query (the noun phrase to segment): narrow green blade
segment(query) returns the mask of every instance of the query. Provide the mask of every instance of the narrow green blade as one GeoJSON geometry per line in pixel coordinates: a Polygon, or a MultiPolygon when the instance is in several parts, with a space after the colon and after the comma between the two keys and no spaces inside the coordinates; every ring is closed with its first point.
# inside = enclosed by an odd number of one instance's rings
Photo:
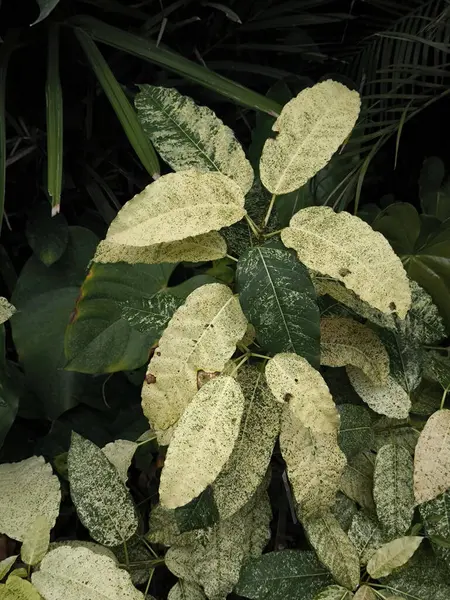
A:
{"type": "Polygon", "coordinates": [[[158,159],[154,149],[144,132],[134,109],[128,100],[120,85],[93,40],[82,29],[76,29],[75,33],[96,75],[118,118],[130,142],[143,165],[151,176],[155,179],[159,176],[160,172],[158,159]]]}
{"type": "Polygon", "coordinates": [[[80,16],[72,20],[73,24],[81,28],[96,40],[164,67],[180,75],[235,101],[236,103],[277,116],[281,111],[281,106],[276,102],[224,77],[169,50],[158,47],[155,43],[141,37],[114,27],[88,16],[80,16]]]}
{"type": "Polygon", "coordinates": [[[60,208],[62,181],[63,155],[63,104],[62,91],[59,76],[59,26],[51,22],[49,26],[47,67],[46,96],[47,126],[47,154],[48,176],[47,184],[52,210],[52,216],[59,214],[60,208]]]}
{"type": "Polygon", "coordinates": [[[0,64],[0,231],[2,226],[4,211],[5,194],[6,174],[6,135],[5,112],[5,87],[7,70],[6,61],[3,60],[4,64],[0,64]]]}

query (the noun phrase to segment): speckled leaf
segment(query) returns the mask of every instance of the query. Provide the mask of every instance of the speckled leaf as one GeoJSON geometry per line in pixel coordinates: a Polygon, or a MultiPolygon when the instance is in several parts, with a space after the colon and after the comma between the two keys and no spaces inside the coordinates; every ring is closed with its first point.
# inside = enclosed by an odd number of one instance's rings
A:
{"type": "Polygon", "coordinates": [[[389,355],[390,373],[393,379],[409,394],[416,389],[422,379],[423,369],[423,351],[419,343],[410,335],[401,331],[393,332],[379,329],[377,332],[389,355]]]}
{"type": "Polygon", "coordinates": [[[390,376],[385,384],[381,385],[375,385],[360,369],[350,366],[346,369],[350,382],[355,390],[361,398],[371,409],[380,414],[385,415],[391,418],[400,419],[407,418],[411,407],[411,401],[407,392],[390,376]]]}
{"type": "Polygon", "coordinates": [[[116,562],[118,562],[115,554],[111,549],[96,543],[88,541],[78,540],[65,540],[58,542],[51,542],[49,546],[49,551],[51,551],[62,546],[67,546],[73,548],[86,548],[94,553],[111,558],[116,562]]]}
{"type": "Polygon", "coordinates": [[[420,286],[414,280],[410,280],[410,284],[412,295],[412,305],[404,323],[400,325],[401,330],[413,338],[420,344],[435,344],[444,338],[446,334],[443,320],[436,305],[434,304],[431,296],[420,286]]]}
{"type": "Polygon", "coordinates": [[[347,533],[350,526],[354,515],[358,512],[358,508],[355,502],[339,491],[336,496],[335,503],[330,509],[332,513],[338,521],[342,529],[347,533]]]}
{"type": "Polygon", "coordinates": [[[376,550],[370,559],[367,565],[367,572],[375,579],[388,576],[393,571],[397,568],[403,566],[411,558],[422,542],[423,538],[418,536],[405,536],[394,540],[382,546],[376,550]]]}
{"type": "Polygon", "coordinates": [[[388,541],[388,537],[381,527],[377,520],[369,516],[362,510],[355,514],[348,532],[348,536],[357,550],[361,566],[365,566],[368,562],[375,551],[388,541]]]}
{"type": "Polygon", "coordinates": [[[188,544],[184,545],[176,544],[170,548],[166,555],[166,565],[176,576],[203,586],[206,596],[211,600],[223,600],[237,583],[242,565],[249,558],[259,556],[270,538],[269,524],[271,519],[271,512],[269,499],[266,492],[259,491],[248,504],[228,519],[219,521],[215,526],[207,530],[196,539],[192,538],[188,544]]]}
{"type": "Polygon", "coordinates": [[[450,410],[443,409],[436,412],[429,418],[419,438],[416,448],[414,464],[414,489],[415,499],[418,504],[434,499],[450,487],[450,410]]]}
{"type": "Polygon", "coordinates": [[[6,583],[4,584],[0,584],[0,600],[42,600],[41,597],[35,587],[28,581],[16,575],[10,575],[6,583]]]}
{"type": "Polygon", "coordinates": [[[449,517],[450,511],[450,492],[446,491],[432,500],[424,503],[419,506],[420,513],[424,524],[426,533],[430,537],[437,555],[441,557],[450,566],[450,547],[445,547],[444,543],[443,545],[433,544],[433,538],[441,540],[450,544],[450,521],[449,517]]]}
{"type": "Polygon", "coordinates": [[[39,570],[32,575],[32,582],[43,597],[47,600],[56,600],[61,597],[70,600],[144,600],[143,594],[134,587],[129,574],[120,568],[112,558],[95,553],[88,549],[80,547],[76,548],[67,546],[57,548],[50,552],[43,560],[39,570]]]}
{"type": "Polygon", "coordinates": [[[106,239],[110,242],[133,246],[147,246],[164,242],[172,242],[218,230],[239,221],[245,215],[244,204],[244,195],[238,185],[227,177],[218,173],[205,173],[190,170],[164,175],[150,185],[123,206],[109,227],[106,239]]]}
{"type": "Polygon", "coordinates": [[[297,252],[299,260],[312,270],[340,281],[359,296],[364,301],[384,313],[390,314],[395,312],[403,319],[411,306],[411,293],[407,276],[401,262],[385,238],[360,219],[345,212],[335,213],[330,207],[311,207],[299,211],[292,219],[289,227],[283,230],[281,236],[283,243],[297,252]]]}
{"type": "Polygon", "coordinates": [[[187,504],[174,509],[176,520],[180,533],[182,533],[198,529],[205,529],[213,525],[219,520],[219,513],[216,505],[211,486],[207,486],[205,490],[187,504]]]}
{"type": "Polygon", "coordinates": [[[211,380],[199,390],[183,414],[169,446],[161,476],[159,493],[162,505],[168,508],[175,508],[186,504],[196,497],[209,485],[214,481],[231,455],[238,437],[245,404],[244,396],[239,385],[231,376],[221,376],[211,380]]]}
{"type": "Polygon", "coordinates": [[[28,565],[33,566],[40,562],[48,551],[50,540],[50,525],[47,517],[40,515],[29,528],[24,537],[21,549],[21,557],[23,562],[28,565]]]}
{"type": "Polygon", "coordinates": [[[316,300],[316,294],[307,269],[296,259],[295,255],[286,249],[266,246],[252,248],[242,255],[238,263],[236,275],[241,304],[244,312],[249,320],[255,327],[257,334],[257,340],[262,347],[273,353],[280,352],[292,352],[305,357],[315,366],[319,367],[319,311],[316,300]]]}
{"type": "Polygon", "coordinates": [[[395,445],[386,445],[381,448],[377,454],[374,475],[374,488],[373,492],[378,518],[380,522],[390,536],[404,535],[411,525],[414,509],[413,473],[414,467],[411,455],[404,447],[395,445]]]}
{"type": "Polygon", "coordinates": [[[206,597],[203,591],[202,587],[195,583],[183,580],[179,580],[171,589],[168,594],[167,600],[206,600],[206,597]]]}
{"type": "Polygon", "coordinates": [[[10,319],[10,318],[16,311],[15,307],[7,301],[5,297],[0,297],[0,325],[10,319]]]}
{"type": "Polygon", "coordinates": [[[319,433],[303,425],[302,421],[295,416],[287,405],[283,412],[280,439],[280,448],[287,467],[287,474],[302,516],[313,517],[319,515],[329,508],[334,504],[336,493],[339,487],[342,472],[346,463],[345,457],[338,446],[336,433],[319,433]]]}
{"type": "Polygon", "coordinates": [[[18,557],[18,555],[12,555],[0,561],[0,581],[3,580],[10,571],[18,557]]]}
{"type": "Polygon", "coordinates": [[[160,504],[158,504],[151,509],[149,520],[149,530],[147,534],[148,540],[156,544],[161,544],[165,546],[170,546],[174,544],[177,538],[181,534],[177,521],[175,511],[165,508],[160,504]]]}
{"type": "Polygon", "coordinates": [[[46,463],[43,457],[34,456],[20,462],[0,465],[0,532],[15,540],[22,541],[30,527],[40,515],[47,517],[49,524],[53,527],[59,514],[61,495],[59,480],[53,473],[50,464],[46,463]]]}
{"type": "Polygon", "coordinates": [[[323,317],[320,322],[320,361],[322,365],[337,367],[352,365],[360,369],[376,384],[386,383],[389,373],[389,356],[379,338],[373,330],[350,318],[338,317],[323,317]]]}
{"type": "Polygon", "coordinates": [[[132,459],[139,444],[126,440],[119,439],[107,444],[102,450],[109,461],[117,470],[122,481],[125,483],[128,478],[128,470],[131,464],[132,459]]]}
{"type": "Polygon", "coordinates": [[[210,373],[221,372],[235,351],[237,342],[244,336],[247,326],[247,321],[242,311],[238,300],[227,286],[220,284],[208,284],[197,289],[189,295],[184,305],[177,310],[168,325],[150,362],[142,391],[142,404],[144,412],[154,429],[158,432],[166,430],[176,424],[197,391],[197,371],[201,370],[210,373]]]}
{"type": "Polygon", "coordinates": [[[275,442],[280,430],[280,418],[281,408],[274,398],[267,385],[265,375],[254,366],[245,366],[238,371],[237,380],[242,390],[245,400],[244,411],[238,436],[232,453],[218,476],[212,485],[214,497],[221,519],[227,518],[236,512],[249,500],[263,480],[269,464],[275,442]]]}
{"type": "Polygon", "coordinates": [[[374,430],[375,435],[374,442],[372,446],[372,449],[377,452],[384,446],[388,444],[393,444],[403,446],[412,455],[414,454],[415,448],[420,435],[418,431],[412,427],[406,426],[394,427],[379,431],[374,430]]]}
{"type": "Polygon", "coordinates": [[[138,525],[138,519],[131,495],[121,479],[117,470],[110,462],[100,448],[88,440],[73,432],[71,444],[68,455],[68,469],[71,497],[81,521],[89,531],[92,538],[105,546],[115,546],[123,543],[127,540],[136,532],[138,525]]]}
{"type": "Polygon", "coordinates": [[[248,561],[243,568],[235,590],[237,594],[253,600],[298,600],[313,600],[315,596],[323,587],[332,583],[331,577],[327,571],[319,562],[314,552],[293,550],[286,550],[277,552],[271,552],[260,557],[248,561]]]}
{"type": "Polygon", "coordinates": [[[343,471],[340,483],[340,488],[342,492],[366,509],[371,512],[375,510],[372,491],[373,485],[373,478],[374,466],[372,454],[364,452],[349,460],[343,471]]]}
{"type": "Polygon", "coordinates": [[[332,156],[351,132],[359,115],[360,105],[360,98],[358,93],[335,81],[327,80],[304,90],[285,105],[280,115],[273,125],[272,130],[278,134],[275,138],[268,138],[265,143],[260,160],[260,174],[263,185],[273,194],[283,194],[295,190],[303,185],[330,161],[332,156]]]}
{"type": "Polygon", "coordinates": [[[340,424],[338,442],[341,449],[345,454],[349,458],[358,454],[364,450],[370,450],[374,441],[374,432],[372,426],[371,412],[363,406],[359,406],[351,404],[340,404],[337,409],[340,416],[340,424]]]}
{"type": "Polygon", "coordinates": [[[268,361],[265,371],[268,385],[276,400],[281,403],[289,406],[293,414],[303,427],[309,428],[313,433],[337,434],[339,426],[339,416],[328,388],[320,373],[309,364],[306,359],[292,353],[279,353],[268,361]]]}
{"type": "Polygon", "coordinates": [[[319,559],[330,571],[334,579],[340,584],[348,589],[353,590],[358,586],[360,577],[360,566],[358,554],[356,549],[333,515],[329,513],[314,519],[301,520],[308,538],[316,553],[319,559]]]}
{"type": "Polygon", "coordinates": [[[216,230],[193,237],[189,237],[179,241],[156,244],[149,246],[133,246],[113,243],[106,240],[101,241],[98,246],[93,261],[99,263],[111,263],[124,262],[130,264],[142,263],[146,264],[175,263],[184,261],[189,262],[199,262],[215,260],[225,257],[228,248],[224,239],[216,230]]]}
{"type": "Polygon", "coordinates": [[[369,586],[365,585],[363,585],[363,586],[359,588],[355,594],[354,599],[355,600],[377,600],[377,597],[374,591],[369,586]]]}
{"type": "Polygon", "coordinates": [[[450,357],[433,350],[427,352],[425,360],[425,371],[424,375],[426,379],[439,384],[443,390],[450,388],[450,357]]]}
{"type": "Polygon", "coordinates": [[[323,590],[316,596],[315,596],[314,600],[353,600],[354,596],[353,593],[339,585],[333,585],[329,586],[323,590]]]}
{"type": "Polygon", "coordinates": [[[197,106],[191,98],[182,95],[175,89],[145,85],[140,85],[140,91],[135,98],[135,103],[142,126],[161,156],[171,167],[174,171],[183,171],[187,169],[195,169],[199,171],[217,171],[233,179],[242,189],[244,194],[248,193],[253,181],[253,170],[232,130],[223,123],[208,107],[197,106]]]}

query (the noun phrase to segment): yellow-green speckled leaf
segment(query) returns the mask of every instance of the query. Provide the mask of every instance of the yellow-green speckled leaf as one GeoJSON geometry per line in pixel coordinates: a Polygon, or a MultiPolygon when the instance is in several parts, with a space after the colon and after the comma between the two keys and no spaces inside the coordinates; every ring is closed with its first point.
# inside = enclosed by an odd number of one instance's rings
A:
{"type": "Polygon", "coordinates": [[[411,401],[407,392],[390,376],[388,376],[386,383],[381,385],[374,384],[372,380],[362,371],[356,367],[348,366],[346,370],[349,379],[354,389],[361,398],[371,409],[380,414],[396,419],[402,419],[407,418],[411,407],[411,401]]]}
{"type": "Polygon", "coordinates": [[[10,319],[10,318],[16,311],[15,307],[7,301],[5,297],[0,297],[0,325],[10,319]]]}
{"type": "Polygon", "coordinates": [[[18,576],[10,575],[6,583],[4,584],[0,584],[0,600],[42,600],[41,596],[33,585],[29,582],[18,576]]]}
{"type": "Polygon", "coordinates": [[[188,581],[180,579],[171,589],[168,594],[167,600],[207,600],[203,590],[201,586],[193,582],[188,581]]]}
{"type": "Polygon", "coordinates": [[[334,505],[335,499],[346,462],[345,456],[338,446],[337,433],[322,433],[316,432],[303,424],[293,413],[287,405],[283,412],[281,423],[280,446],[283,457],[286,463],[288,477],[296,500],[300,508],[301,515],[307,517],[316,517],[334,505]]]}
{"type": "Polygon", "coordinates": [[[285,194],[301,187],[329,162],[332,156],[349,135],[354,127],[360,111],[360,96],[356,91],[352,91],[340,83],[331,80],[327,80],[305,89],[285,105],[280,115],[272,126],[272,130],[277,133],[276,138],[268,138],[264,146],[260,161],[260,174],[263,185],[274,194],[285,194]]]}
{"type": "Polygon", "coordinates": [[[280,420],[281,406],[275,400],[267,385],[264,373],[254,366],[243,366],[237,374],[237,381],[241,387],[245,400],[244,412],[242,417],[240,430],[232,453],[219,475],[212,485],[214,500],[221,519],[228,518],[248,502],[262,482],[266,473],[271,458],[274,445],[280,429],[280,420]]]}
{"type": "Polygon", "coordinates": [[[369,512],[374,514],[375,508],[373,497],[373,485],[374,463],[373,455],[368,452],[363,452],[350,459],[343,471],[340,483],[340,490],[347,496],[359,504],[369,512]]]}
{"type": "Polygon", "coordinates": [[[450,410],[444,409],[438,411],[431,415],[421,433],[415,449],[414,470],[414,489],[415,499],[417,504],[432,500],[450,488],[450,410]]]}
{"type": "Polygon", "coordinates": [[[159,503],[151,509],[149,520],[149,530],[147,534],[147,539],[153,543],[161,544],[165,546],[172,546],[175,542],[180,533],[175,511],[165,508],[159,503]]]}
{"type": "Polygon", "coordinates": [[[113,243],[106,240],[101,241],[98,246],[93,261],[100,263],[110,263],[125,262],[129,264],[141,263],[146,264],[174,263],[181,262],[199,262],[217,260],[224,257],[228,251],[225,240],[216,230],[193,237],[189,237],[183,240],[140,247],[113,243]]]}
{"type": "Polygon", "coordinates": [[[222,284],[207,284],[195,290],[188,297],[185,303],[174,314],[161,338],[149,365],[142,391],[142,404],[144,413],[157,433],[162,444],[161,435],[176,423],[197,391],[197,371],[201,370],[210,373],[221,372],[235,351],[237,342],[241,340],[246,331],[247,322],[237,298],[228,287],[222,284]]]}
{"type": "Polygon", "coordinates": [[[117,470],[122,481],[126,482],[128,478],[128,470],[131,464],[132,459],[138,446],[135,442],[120,439],[107,444],[102,450],[109,461],[117,470]]]}
{"type": "Polygon", "coordinates": [[[318,595],[314,597],[314,600],[353,600],[354,598],[353,593],[339,585],[331,585],[321,591],[318,595]]]}
{"type": "Polygon", "coordinates": [[[348,589],[353,590],[358,586],[360,578],[360,568],[359,557],[356,549],[348,537],[339,524],[336,518],[330,513],[326,513],[321,516],[311,519],[302,519],[302,523],[305,529],[306,534],[319,559],[330,571],[336,581],[341,585],[348,589]]]}
{"type": "Polygon", "coordinates": [[[411,292],[407,276],[400,259],[396,255],[386,239],[380,233],[376,232],[365,222],[347,212],[335,213],[329,206],[303,208],[291,219],[289,227],[282,231],[281,236],[283,243],[289,248],[293,248],[297,253],[299,260],[311,270],[338,280],[359,296],[359,298],[384,313],[390,314],[395,312],[403,319],[411,305],[411,292]]]}
{"type": "Polygon", "coordinates": [[[9,572],[13,566],[18,557],[18,555],[12,555],[0,561],[0,581],[4,579],[9,572]]]}
{"type": "Polygon", "coordinates": [[[352,365],[359,368],[375,383],[381,384],[386,383],[389,375],[389,356],[383,344],[373,330],[350,318],[340,317],[322,317],[321,322],[321,364],[326,366],[337,367],[352,365]]]}
{"type": "Polygon", "coordinates": [[[253,182],[253,170],[232,130],[228,127],[207,107],[199,106],[189,97],[182,95],[174,89],[141,84],[140,91],[135,98],[135,103],[138,113],[138,117],[145,131],[161,156],[175,171],[193,170],[219,172],[233,179],[242,189],[245,195],[250,189],[253,182]]]}
{"type": "Polygon", "coordinates": [[[0,465],[0,533],[4,533],[14,540],[23,541],[26,534],[30,527],[39,516],[46,516],[51,529],[54,525],[59,514],[59,508],[61,500],[61,492],[58,478],[53,473],[50,464],[46,463],[43,457],[34,456],[20,462],[0,465]]]}
{"type": "Polygon", "coordinates": [[[172,173],[162,176],[125,204],[109,227],[106,238],[108,242],[133,246],[147,246],[165,242],[172,242],[218,230],[242,219],[245,214],[244,204],[245,198],[240,187],[229,178],[219,173],[201,172],[190,170],[177,173],[172,173]]]}
{"type": "Polygon", "coordinates": [[[27,531],[25,535],[21,549],[21,557],[23,562],[28,565],[33,566],[40,562],[48,551],[50,540],[50,525],[46,516],[40,515],[37,518],[27,531]]]}
{"type": "Polygon", "coordinates": [[[162,505],[168,508],[175,508],[185,505],[197,496],[216,479],[233,451],[238,436],[245,403],[244,395],[236,380],[228,376],[221,376],[211,380],[201,387],[181,417],[168,449],[161,475],[159,494],[162,505]]]}
{"type": "Polygon", "coordinates": [[[309,428],[315,433],[337,434],[339,426],[339,415],[326,383],[318,371],[313,368],[306,359],[292,353],[281,353],[276,355],[267,363],[265,371],[268,385],[276,400],[281,403],[287,403],[290,407],[293,414],[301,423],[305,427],[309,428]]]}
{"type": "Polygon", "coordinates": [[[405,536],[389,542],[376,550],[370,559],[367,565],[367,572],[375,579],[388,576],[393,570],[406,564],[416,551],[422,542],[423,537],[417,536],[405,536]]]}
{"type": "Polygon", "coordinates": [[[47,600],[54,600],[62,598],[66,600],[144,600],[144,595],[134,587],[130,575],[124,570],[119,568],[118,563],[111,558],[93,552],[87,548],[77,547],[61,546],[48,553],[43,560],[38,571],[32,574],[32,583],[43,597],[47,600]]]}
{"type": "Polygon", "coordinates": [[[365,585],[364,585],[358,589],[354,596],[354,600],[377,600],[377,597],[374,591],[369,586],[365,585]]]}

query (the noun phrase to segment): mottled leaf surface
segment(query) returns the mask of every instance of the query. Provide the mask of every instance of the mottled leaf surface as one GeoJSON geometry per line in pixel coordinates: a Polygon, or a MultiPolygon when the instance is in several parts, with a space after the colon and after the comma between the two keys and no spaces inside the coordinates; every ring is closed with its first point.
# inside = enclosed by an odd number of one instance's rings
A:
{"type": "Polygon", "coordinates": [[[369,516],[362,510],[354,515],[351,525],[348,531],[349,538],[357,550],[360,560],[361,566],[365,566],[372,556],[374,552],[389,540],[388,537],[377,520],[369,516]]]}
{"type": "Polygon", "coordinates": [[[40,515],[28,529],[24,537],[21,549],[21,557],[23,562],[28,565],[33,566],[39,563],[43,558],[47,552],[50,541],[50,525],[46,516],[40,515]]]}
{"type": "Polygon", "coordinates": [[[0,325],[7,321],[15,312],[15,310],[14,306],[7,301],[5,297],[0,297],[0,325]]]}
{"type": "Polygon", "coordinates": [[[387,576],[397,568],[403,566],[412,556],[418,548],[423,540],[423,538],[418,536],[405,536],[391,541],[377,549],[371,557],[367,565],[367,572],[375,579],[387,576]]]}
{"type": "Polygon", "coordinates": [[[371,414],[367,408],[351,404],[340,404],[337,409],[340,416],[340,422],[338,442],[341,449],[345,454],[349,458],[358,454],[362,451],[371,449],[374,439],[374,432],[372,426],[372,419],[371,414]]]}
{"type": "Polygon", "coordinates": [[[372,491],[373,487],[373,482],[374,462],[371,454],[366,452],[362,452],[349,460],[343,471],[340,483],[340,488],[342,492],[366,509],[371,512],[375,510],[372,491]]]}
{"type": "Polygon", "coordinates": [[[313,600],[353,600],[354,596],[349,590],[342,587],[338,585],[329,586],[319,593],[313,600]]]}
{"type": "Polygon", "coordinates": [[[107,444],[102,450],[109,461],[116,469],[122,481],[125,483],[128,478],[128,470],[131,464],[132,459],[139,445],[128,440],[119,439],[115,441],[107,444]]]}

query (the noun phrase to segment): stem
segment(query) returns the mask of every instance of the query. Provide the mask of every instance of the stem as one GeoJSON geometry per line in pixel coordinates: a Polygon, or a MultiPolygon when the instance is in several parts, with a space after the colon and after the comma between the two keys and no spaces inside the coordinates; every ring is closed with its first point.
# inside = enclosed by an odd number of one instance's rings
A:
{"type": "Polygon", "coordinates": [[[246,213],[245,218],[252,232],[255,236],[255,237],[259,237],[260,233],[259,229],[258,228],[254,222],[248,214],[247,215],[246,213]]]}
{"type": "Polygon", "coordinates": [[[442,397],[440,408],[441,411],[444,407],[447,394],[450,388],[450,386],[447,386],[444,390],[442,397]]]}
{"type": "Polygon", "coordinates": [[[149,589],[155,569],[153,568],[151,568],[149,572],[149,578],[145,589],[144,596],[144,600],[146,600],[149,589]]]}
{"type": "Polygon", "coordinates": [[[252,357],[260,358],[268,360],[270,360],[271,357],[264,355],[251,352],[250,355],[252,357]]]}
{"type": "Polygon", "coordinates": [[[125,540],[124,540],[123,544],[125,559],[126,568],[129,569],[130,567],[129,557],[127,544],[125,540]]]}
{"type": "Polygon", "coordinates": [[[141,446],[151,442],[158,438],[156,434],[155,435],[147,439],[137,443],[137,446],[141,446]]]}
{"type": "Polygon", "coordinates": [[[266,214],[264,220],[263,224],[263,228],[267,227],[268,221],[269,223],[270,218],[275,202],[277,196],[275,195],[277,194],[273,194],[271,198],[269,206],[266,214]]]}
{"type": "Polygon", "coordinates": [[[284,230],[282,229],[266,234],[263,234],[263,238],[268,239],[273,237],[279,234],[284,230]]]}
{"type": "Polygon", "coordinates": [[[238,259],[228,254],[226,254],[226,257],[231,260],[235,262],[238,262],[238,259]]]}
{"type": "Polygon", "coordinates": [[[230,374],[231,377],[233,377],[238,371],[241,366],[250,358],[250,354],[246,354],[241,360],[233,369],[233,370],[230,374]]]}
{"type": "Polygon", "coordinates": [[[156,559],[160,559],[159,558],[158,554],[154,551],[152,547],[145,538],[146,537],[140,537],[141,542],[142,542],[151,553],[156,559]]]}

